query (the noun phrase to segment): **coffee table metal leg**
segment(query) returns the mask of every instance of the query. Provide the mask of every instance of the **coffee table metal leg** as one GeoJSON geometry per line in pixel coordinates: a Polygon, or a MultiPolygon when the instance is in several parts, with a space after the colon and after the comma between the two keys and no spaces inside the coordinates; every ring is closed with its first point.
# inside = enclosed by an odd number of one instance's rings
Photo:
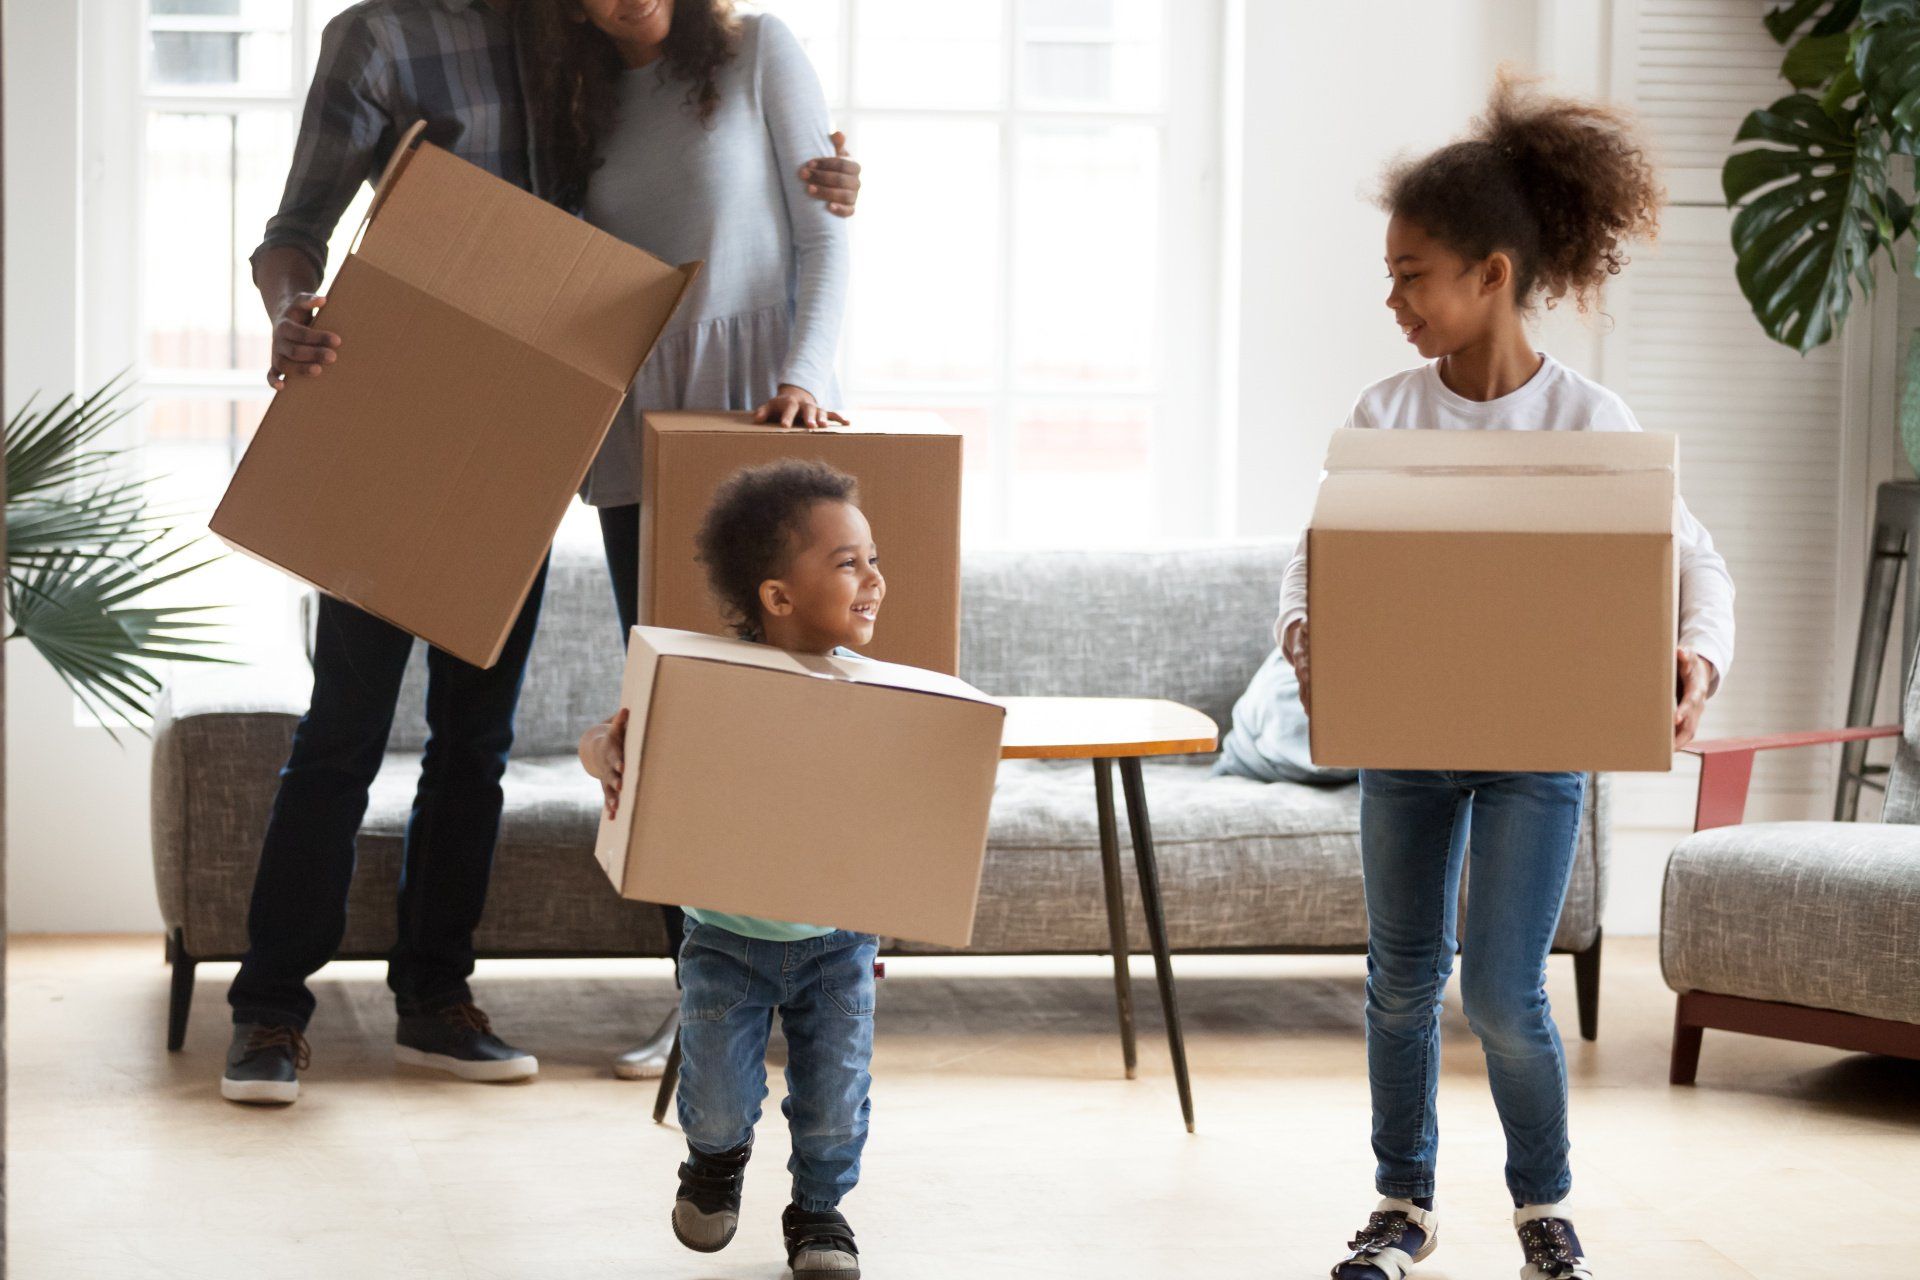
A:
{"type": "Polygon", "coordinates": [[[1142,902],[1154,958],[1159,991],[1182,1113],[1189,1133],[1194,1131],[1194,1114],[1182,1027],[1176,999],[1156,863],[1139,758],[1127,757],[1119,761],[1133,843],[1142,902]]]}
{"type": "Polygon", "coordinates": [[[1130,947],[1122,881],[1113,791],[1111,759],[1100,758],[1092,761],[1094,776],[1103,874],[1117,1005],[1126,1079],[1136,1077],[1137,1054],[1133,1002],[1129,968],[1130,947]]]}
{"type": "Polygon", "coordinates": [[[680,1033],[677,1028],[657,1091],[653,1112],[653,1121],[661,1124],[674,1097],[681,1063],[682,1050],[680,1033]]]}

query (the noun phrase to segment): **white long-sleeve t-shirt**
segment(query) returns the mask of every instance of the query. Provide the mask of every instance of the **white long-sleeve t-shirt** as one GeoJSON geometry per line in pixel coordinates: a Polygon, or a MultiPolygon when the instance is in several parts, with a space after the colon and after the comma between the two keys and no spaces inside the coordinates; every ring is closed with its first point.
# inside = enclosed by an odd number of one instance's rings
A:
{"type": "MultiPolygon", "coordinates": [[[[1490,401],[1469,400],[1446,387],[1434,362],[1396,374],[1366,388],[1359,396],[1345,426],[1356,428],[1474,430],[1641,430],[1622,397],[1543,354],[1541,367],[1522,387],[1490,401]]],[[[1676,493],[1674,523],[1679,589],[1679,643],[1710,661],[1718,679],[1726,674],[1734,651],[1734,584],[1711,536],[1676,493]]],[[[1283,578],[1274,637],[1281,643],[1292,623],[1307,618],[1307,541],[1304,532],[1283,578]]]]}

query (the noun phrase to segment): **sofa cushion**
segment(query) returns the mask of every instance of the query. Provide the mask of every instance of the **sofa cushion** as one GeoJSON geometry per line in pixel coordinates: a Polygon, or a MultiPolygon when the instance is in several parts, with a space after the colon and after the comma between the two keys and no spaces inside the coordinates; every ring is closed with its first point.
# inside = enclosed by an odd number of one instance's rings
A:
{"type": "Polygon", "coordinates": [[[964,559],[961,676],[986,692],[1003,696],[1145,696],[1167,698],[1198,708],[1225,730],[1234,703],[1271,648],[1278,588],[1291,552],[1291,543],[1267,541],[1152,551],[970,552],[964,559]]]}
{"type": "MultiPolygon", "coordinates": [[[[515,759],[508,765],[501,828],[485,912],[475,942],[481,952],[547,952],[571,954],[665,955],[666,937],[658,909],[619,897],[593,856],[599,809],[598,788],[573,755],[515,759]]],[[[374,783],[358,843],[359,859],[349,910],[349,936],[344,951],[386,950],[395,936],[394,899],[405,829],[420,769],[417,755],[390,753],[374,783]]]]}
{"type": "MultiPolygon", "coordinates": [[[[1360,947],[1367,939],[1358,842],[1358,786],[1318,787],[1211,775],[1208,757],[1147,762],[1142,768],[1171,944],[1175,950],[1360,947]]],[[[971,950],[986,952],[1101,952],[1109,947],[1092,770],[1088,761],[1020,761],[1002,763],[994,802],[985,869],[971,950]]],[[[1600,894],[1591,803],[1582,825],[1581,849],[1555,945],[1584,950],[1597,934],[1600,894]]],[[[1123,794],[1115,777],[1115,803],[1132,949],[1147,950],[1123,794]]],[[[935,950],[902,942],[902,951],[935,950]]]]}
{"type": "Polygon", "coordinates": [[[1722,827],[1695,834],[1677,845],[1667,867],[1661,923],[1661,965],[1670,988],[1787,1003],[1920,1024],[1920,830],[1908,824],[1784,822],[1722,827]]]}

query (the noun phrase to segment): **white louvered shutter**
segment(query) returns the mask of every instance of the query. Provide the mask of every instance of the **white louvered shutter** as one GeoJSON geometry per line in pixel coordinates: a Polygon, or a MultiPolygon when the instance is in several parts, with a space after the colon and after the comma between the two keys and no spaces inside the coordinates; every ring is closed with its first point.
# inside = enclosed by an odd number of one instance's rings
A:
{"type": "MultiPolygon", "coordinates": [[[[1719,170],[1742,116],[1790,91],[1777,72],[1782,52],[1761,26],[1766,0],[1615,0],[1615,100],[1635,108],[1657,148],[1670,198],[1659,244],[1643,250],[1610,290],[1606,306],[1618,323],[1600,345],[1601,379],[1624,397],[1646,429],[1680,437],[1680,486],[1692,510],[1714,535],[1736,581],[1738,634],[1735,665],[1724,691],[1710,706],[1705,734],[1723,736],[1817,727],[1831,723],[1851,653],[1842,649],[1862,567],[1854,563],[1846,527],[1860,501],[1845,471],[1849,430],[1847,342],[1835,340],[1805,358],[1765,337],[1736,285],[1729,214],[1719,196],[1719,170]]],[[[1833,757],[1827,752],[1794,752],[1762,757],[1755,774],[1754,816],[1824,817],[1831,797],[1833,757]]],[[[1692,770],[1666,778],[1627,780],[1627,794],[1664,813],[1689,812],[1692,770]]],[[[1865,327],[1868,310],[1857,307],[1852,322],[1865,327]]]]}

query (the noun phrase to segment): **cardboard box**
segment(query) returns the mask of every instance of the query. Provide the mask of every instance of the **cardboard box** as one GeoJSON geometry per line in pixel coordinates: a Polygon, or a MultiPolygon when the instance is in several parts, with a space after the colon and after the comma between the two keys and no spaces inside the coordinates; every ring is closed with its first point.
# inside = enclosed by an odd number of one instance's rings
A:
{"type": "Polygon", "coordinates": [[[1620,432],[1383,430],[1348,429],[1335,434],[1308,534],[1313,761],[1324,766],[1490,771],[1609,770],[1665,771],[1671,767],[1676,684],[1677,588],[1673,531],[1676,449],[1672,436],[1620,432]]]}
{"type": "Polygon", "coordinates": [[[740,468],[788,458],[818,459],[857,478],[860,504],[874,531],[888,590],[868,657],[952,674],[958,671],[962,444],[960,435],[933,414],[865,415],[852,426],[806,431],[754,424],[750,414],[648,412],[642,425],[639,623],[730,635],[709,587],[705,568],[696,558],[696,534],[719,485],[740,468]]]}
{"type": "Polygon", "coordinates": [[[622,803],[614,820],[602,819],[595,853],[617,889],[629,898],[829,926],[963,948],[971,937],[1005,710],[951,675],[877,662],[795,654],[759,643],[639,626],[631,634],[621,705],[629,710],[622,803]]]}
{"type": "Polygon", "coordinates": [[[411,145],[419,126],[404,138],[380,183],[360,242],[330,286],[321,324],[342,337],[338,361],[318,377],[292,376],[278,392],[210,524],[222,540],[480,667],[496,662],[556,530],[638,368],[677,306],[699,265],[673,268],[431,144],[411,145]]]}

